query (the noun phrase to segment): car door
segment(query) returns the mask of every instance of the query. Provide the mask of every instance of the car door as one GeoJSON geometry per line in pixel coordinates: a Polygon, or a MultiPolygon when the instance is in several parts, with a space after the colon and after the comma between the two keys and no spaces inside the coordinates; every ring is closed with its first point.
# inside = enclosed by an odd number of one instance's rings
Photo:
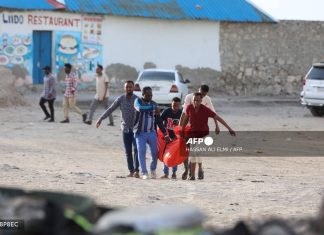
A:
{"type": "Polygon", "coordinates": [[[304,95],[306,99],[324,99],[324,67],[313,67],[306,76],[305,93],[304,95]]]}

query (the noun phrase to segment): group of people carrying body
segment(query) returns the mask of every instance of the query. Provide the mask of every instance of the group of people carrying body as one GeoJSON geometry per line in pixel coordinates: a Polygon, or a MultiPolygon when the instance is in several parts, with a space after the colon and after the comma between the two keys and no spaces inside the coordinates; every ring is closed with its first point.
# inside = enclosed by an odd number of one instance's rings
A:
{"type": "MultiPolygon", "coordinates": [[[[218,123],[219,122],[226,127],[231,135],[235,137],[235,132],[215,111],[210,98],[207,94],[209,90],[208,85],[202,85],[198,92],[187,95],[182,109],[181,106],[181,101],[177,96],[172,99],[171,107],[161,111],[156,102],[152,100],[153,95],[151,87],[144,87],[142,90],[142,97],[138,97],[133,93],[134,89],[134,82],[130,80],[125,82],[124,87],[124,94],[117,97],[108,108],[108,78],[103,72],[103,67],[98,65],[96,71],[96,94],[90,106],[89,115],[83,112],[76,106],[77,88],[77,81],[76,76],[71,70],[72,66],[69,64],[65,64],[66,81],[66,88],[63,101],[64,119],[61,123],[69,123],[68,111],[70,107],[82,116],[82,121],[91,126],[93,115],[99,103],[103,103],[106,109],[96,122],[96,127],[99,128],[103,120],[109,117],[110,122],[109,125],[114,125],[112,114],[118,107],[121,112],[121,128],[126,158],[129,172],[128,177],[133,177],[145,179],[151,178],[156,179],[157,175],[156,171],[158,158],[158,146],[157,127],[161,130],[164,136],[164,141],[168,143],[177,137],[173,131],[175,126],[181,125],[181,138],[201,138],[209,135],[208,119],[211,118],[215,121],[215,132],[219,135],[220,129],[218,123]],[[148,170],[146,164],[146,150],[148,144],[152,159],[148,170]],[[184,136],[185,127],[190,123],[190,131],[187,137],[184,136]]],[[[44,90],[39,103],[45,114],[44,120],[49,119],[50,122],[54,122],[54,109],[53,104],[56,97],[55,86],[55,79],[50,71],[50,67],[45,66],[44,90]],[[44,104],[49,103],[50,112],[49,114],[44,104]]],[[[189,175],[189,180],[195,180],[195,173],[196,163],[198,163],[198,179],[204,179],[204,172],[202,166],[202,161],[201,157],[191,156],[184,163],[184,171],[181,179],[186,180],[189,175]]],[[[160,178],[169,178],[169,168],[164,164],[163,174],[160,178]]],[[[172,170],[171,178],[176,179],[177,165],[172,170]]]]}

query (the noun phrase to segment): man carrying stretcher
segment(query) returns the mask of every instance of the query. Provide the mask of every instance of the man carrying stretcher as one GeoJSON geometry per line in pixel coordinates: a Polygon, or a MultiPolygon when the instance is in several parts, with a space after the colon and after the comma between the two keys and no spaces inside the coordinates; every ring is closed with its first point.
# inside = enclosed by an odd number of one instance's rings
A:
{"type": "MultiPolygon", "coordinates": [[[[186,108],[184,119],[181,126],[182,126],[181,133],[181,137],[192,138],[202,138],[208,135],[209,133],[208,118],[213,118],[216,127],[215,131],[217,135],[220,132],[217,121],[224,125],[232,136],[236,135],[235,131],[219,116],[214,112],[205,106],[201,104],[202,100],[202,94],[198,92],[194,94],[193,100],[193,104],[191,104],[186,108]],[[190,121],[190,131],[188,136],[184,136],[186,126],[190,121]]],[[[196,162],[200,163],[202,162],[200,157],[192,156],[189,158],[190,164],[191,173],[189,179],[190,180],[195,180],[195,174],[196,162]]]]}

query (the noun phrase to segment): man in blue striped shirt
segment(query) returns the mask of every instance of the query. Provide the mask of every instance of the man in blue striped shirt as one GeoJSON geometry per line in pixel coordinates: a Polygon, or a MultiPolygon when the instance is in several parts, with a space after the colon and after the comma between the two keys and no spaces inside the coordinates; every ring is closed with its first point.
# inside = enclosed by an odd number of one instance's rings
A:
{"type": "Polygon", "coordinates": [[[137,98],[134,103],[134,106],[137,111],[135,120],[134,129],[135,138],[137,146],[138,152],[138,157],[142,173],[142,178],[147,180],[148,176],[148,172],[146,166],[146,143],[148,143],[151,151],[152,159],[150,167],[151,174],[151,178],[155,179],[157,177],[156,173],[157,161],[158,157],[157,140],[156,126],[158,125],[161,130],[164,133],[166,142],[170,141],[170,139],[163,124],[159,114],[159,110],[156,103],[152,99],[152,89],[149,87],[144,87],[142,91],[142,98],[137,98]]]}

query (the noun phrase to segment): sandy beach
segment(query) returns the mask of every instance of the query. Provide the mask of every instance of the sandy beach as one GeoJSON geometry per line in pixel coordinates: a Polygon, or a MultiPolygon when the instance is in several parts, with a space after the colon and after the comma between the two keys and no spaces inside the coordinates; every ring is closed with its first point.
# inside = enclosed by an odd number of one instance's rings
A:
{"type": "MultiPolygon", "coordinates": [[[[200,181],[184,181],[180,178],[183,168],[179,167],[177,180],[145,180],[124,177],[128,174],[120,129],[120,111],[114,112],[115,126],[107,126],[107,119],[99,129],[83,124],[80,116],[74,113],[70,115],[71,124],[58,123],[64,118],[60,100],[56,104],[56,123],[43,122],[43,114],[38,104],[38,95],[27,95],[29,106],[0,107],[0,185],[35,190],[51,190],[84,194],[94,198],[97,203],[110,207],[122,207],[161,204],[187,204],[196,206],[209,217],[205,224],[220,227],[228,227],[240,219],[257,219],[263,216],[278,216],[286,218],[294,218],[317,215],[323,194],[323,179],[324,157],[212,157],[204,158],[205,179],[200,181]]],[[[292,99],[279,101],[273,98],[214,97],[213,102],[218,113],[237,131],[324,131],[323,118],[313,118],[308,110],[292,99]]],[[[157,173],[161,177],[163,165],[159,161],[157,173]]],[[[95,115],[96,119],[104,110],[99,107],[95,115]]],[[[89,107],[85,102],[81,107],[85,112],[89,107]]],[[[147,162],[151,158],[147,154],[147,162]]],[[[84,95],[80,91],[80,98],[84,95]]]]}

